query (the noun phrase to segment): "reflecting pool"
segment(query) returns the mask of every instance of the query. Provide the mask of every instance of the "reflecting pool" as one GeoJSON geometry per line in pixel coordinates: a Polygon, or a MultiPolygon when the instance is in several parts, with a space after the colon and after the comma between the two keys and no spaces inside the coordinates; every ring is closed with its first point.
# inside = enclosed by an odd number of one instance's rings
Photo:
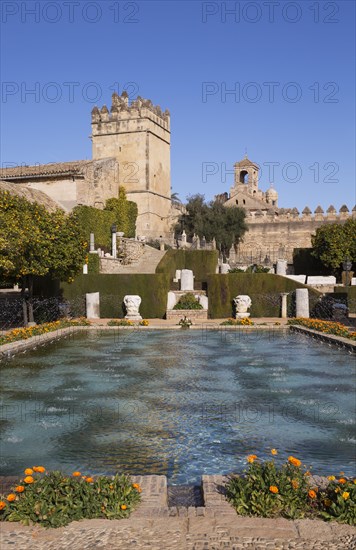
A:
{"type": "Polygon", "coordinates": [[[354,475],[355,431],[355,357],[346,352],[295,334],[277,331],[252,333],[219,329],[215,331],[192,330],[166,331],[143,330],[117,331],[94,331],[73,336],[2,363],[0,368],[1,398],[1,475],[18,475],[25,467],[40,464],[50,469],[59,468],[68,473],[75,470],[96,474],[123,471],[135,474],[166,474],[171,483],[199,483],[202,474],[226,473],[244,470],[247,453],[267,458],[272,447],[279,449],[277,460],[283,461],[290,453],[300,458],[317,473],[354,475]]]}

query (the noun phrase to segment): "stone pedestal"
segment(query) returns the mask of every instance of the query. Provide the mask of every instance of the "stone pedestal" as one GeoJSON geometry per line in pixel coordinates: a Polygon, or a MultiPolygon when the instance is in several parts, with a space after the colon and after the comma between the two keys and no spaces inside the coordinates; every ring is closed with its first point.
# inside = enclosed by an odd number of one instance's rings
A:
{"type": "Polygon", "coordinates": [[[86,296],[86,317],[92,319],[96,318],[100,318],[100,295],[99,291],[94,293],[87,293],[86,296]]]}
{"type": "Polygon", "coordinates": [[[125,318],[129,320],[138,321],[142,320],[142,318],[140,314],[139,313],[139,309],[141,302],[141,297],[137,295],[126,295],[123,300],[125,305],[126,311],[127,312],[125,318]]]}
{"type": "Polygon", "coordinates": [[[84,264],[83,267],[83,274],[88,274],[88,264],[84,264]]]}
{"type": "Polygon", "coordinates": [[[227,263],[222,263],[220,267],[220,273],[222,274],[226,274],[228,273],[230,269],[230,265],[227,263]]]}
{"type": "Polygon", "coordinates": [[[95,252],[95,248],[94,233],[90,233],[90,242],[89,246],[90,246],[89,252],[95,252]]]}
{"type": "Polygon", "coordinates": [[[185,269],[184,268],[181,272],[180,286],[180,290],[185,291],[193,291],[194,289],[194,280],[193,271],[185,269]]]}
{"type": "Polygon", "coordinates": [[[281,318],[287,318],[287,297],[289,293],[282,293],[280,294],[281,298],[281,318]]]}
{"type": "Polygon", "coordinates": [[[240,319],[247,318],[251,315],[250,314],[247,310],[250,308],[252,303],[250,297],[247,295],[238,295],[234,300],[234,302],[236,310],[236,316],[235,314],[236,319],[240,319]]]}
{"type": "Polygon", "coordinates": [[[285,276],[287,272],[287,260],[283,259],[279,259],[277,260],[276,269],[276,274],[278,275],[285,276]]]}
{"type": "Polygon", "coordinates": [[[177,302],[176,295],[173,291],[169,291],[168,293],[167,302],[167,310],[169,310],[173,309],[177,302]]]}
{"type": "Polygon", "coordinates": [[[309,293],[308,289],[296,289],[296,317],[310,318],[309,317],[309,293]]]}
{"type": "Polygon", "coordinates": [[[198,298],[199,302],[203,308],[203,309],[208,310],[208,297],[203,295],[200,295],[198,298]]]}
{"type": "Polygon", "coordinates": [[[113,258],[117,258],[117,236],[116,232],[112,232],[112,256],[113,258]]]}

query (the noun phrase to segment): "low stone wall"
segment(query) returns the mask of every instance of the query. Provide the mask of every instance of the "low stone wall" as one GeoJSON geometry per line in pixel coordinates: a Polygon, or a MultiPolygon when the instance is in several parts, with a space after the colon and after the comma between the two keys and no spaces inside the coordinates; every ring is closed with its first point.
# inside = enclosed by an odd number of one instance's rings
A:
{"type": "Polygon", "coordinates": [[[196,320],[208,320],[208,310],[204,309],[190,310],[181,309],[179,310],[166,310],[166,320],[176,320],[177,322],[185,316],[194,322],[196,320]]]}
{"type": "Polygon", "coordinates": [[[291,331],[301,333],[318,340],[325,342],[330,343],[339,347],[345,348],[354,353],[356,353],[356,342],[352,340],[338,336],[323,333],[297,325],[291,325],[290,328],[291,331]]]}

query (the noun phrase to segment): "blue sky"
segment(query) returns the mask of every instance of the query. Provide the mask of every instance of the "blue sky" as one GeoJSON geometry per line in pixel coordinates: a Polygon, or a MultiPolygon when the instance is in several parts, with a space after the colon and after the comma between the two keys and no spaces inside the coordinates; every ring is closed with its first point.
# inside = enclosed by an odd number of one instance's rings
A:
{"type": "Polygon", "coordinates": [[[2,87],[1,106],[1,164],[33,164],[91,158],[90,112],[94,104],[111,106],[111,92],[127,90],[130,96],[138,94],[171,111],[171,160],[172,188],[183,200],[188,194],[203,193],[208,199],[229,189],[233,181],[232,166],[247,153],[263,169],[259,185],[265,191],[272,180],[279,193],[279,206],[303,208],[307,204],[313,209],[319,204],[325,209],[332,203],[337,209],[345,202],[351,210],[355,203],[355,3],[351,1],[242,1],[238,2],[162,1],[99,1],[10,2],[3,0],[1,7],[2,28],[1,69],[2,87]]]}

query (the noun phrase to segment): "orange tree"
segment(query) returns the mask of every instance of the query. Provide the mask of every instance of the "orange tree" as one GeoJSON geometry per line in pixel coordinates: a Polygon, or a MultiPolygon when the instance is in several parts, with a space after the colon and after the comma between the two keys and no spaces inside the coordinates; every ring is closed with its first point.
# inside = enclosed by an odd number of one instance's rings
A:
{"type": "Polygon", "coordinates": [[[312,254],[319,259],[325,266],[330,268],[335,271],[341,267],[343,261],[348,257],[352,262],[356,262],[356,219],[349,218],[344,224],[336,223],[322,226],[316,230],[316,234],[312,236],[312,245],[313,249],[312,254]]]}
{"type": "Polygon", "coordinates": [[[49,212],[41,205],[36,202],[32,203],[23,198],[0,190],[0,276],[20,283],[22,290],[23,318],[25,325],[34,321],[33,310],[33,276],[43,276],[49,274],[53,277],[69,281],[78,273],[85,259],[87,244],[81,239],[77,221],[75,215],[68,215],[59,209],[53,212],[49,212]]]}

